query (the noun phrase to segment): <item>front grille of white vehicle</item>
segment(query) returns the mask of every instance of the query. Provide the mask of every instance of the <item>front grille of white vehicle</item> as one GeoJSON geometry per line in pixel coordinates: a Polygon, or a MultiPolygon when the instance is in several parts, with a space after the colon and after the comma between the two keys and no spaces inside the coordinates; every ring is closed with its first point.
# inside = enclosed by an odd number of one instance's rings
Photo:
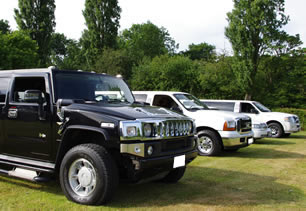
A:
{"type": "Polygon", "coordinates": [[[241,133],[243,133],[248,132],[252,130],[252,124],[251,119],[237,119],[237,131],[241,133]]]}
{"type": "Polygon", "coordinates": [[[297,116],[293,116],[293,117],[295,121],[295,123],[299,123],[299,118],[297,116]]]}

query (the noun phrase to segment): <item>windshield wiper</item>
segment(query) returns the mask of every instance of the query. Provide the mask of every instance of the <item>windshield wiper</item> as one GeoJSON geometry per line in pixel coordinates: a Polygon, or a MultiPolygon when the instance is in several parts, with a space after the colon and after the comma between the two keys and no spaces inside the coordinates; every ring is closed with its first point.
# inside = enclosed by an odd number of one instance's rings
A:
{"type": "Polygon", "coordinates": [[[130,102],[125,99],[123,100],[118,99],[110,99],[106,101],[109,103],[128,103],[130,102]]]}

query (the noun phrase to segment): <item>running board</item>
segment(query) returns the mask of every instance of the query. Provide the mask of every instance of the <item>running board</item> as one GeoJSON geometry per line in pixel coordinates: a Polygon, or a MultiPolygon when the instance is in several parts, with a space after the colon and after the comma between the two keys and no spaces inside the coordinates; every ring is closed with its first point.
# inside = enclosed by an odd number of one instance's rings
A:
{"type": "Polygon", "coordinates": [[[15,170],[9,170],[9,171],[1,169],[0,168],[0,173],[3,174],[13,177],[15,177],[31,181],[36,182],[46,182],[51,180],[51,177],[42,177],[38,175],[36,171],[34,171],[26,169],[18,168],[13,169],[15,170]]]}

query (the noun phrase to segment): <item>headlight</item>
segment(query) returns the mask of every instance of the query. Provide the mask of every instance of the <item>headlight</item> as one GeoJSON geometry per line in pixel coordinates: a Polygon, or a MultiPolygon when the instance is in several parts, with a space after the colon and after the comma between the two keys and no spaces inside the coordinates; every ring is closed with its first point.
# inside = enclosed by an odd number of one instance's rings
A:
{"type": "Polygon", "coordinates": [[[151,124],[144,124],[144,136],[149,137],[152,135],[152,128],[151,124]]]}
{"type": "Polygon", "coordinates": [[[236,122],[234,121],[225,121],[223,129],[225,131],[235,131],[236,129],[236,122]]]}
{"type": "Polygon", "coordinates": [[[285,116],[284,121],[289,122],[294,122],[294,118],[292,117],[286,117],[285,116]]]}
{"type": "Polygon", "coordinates": [[[152,155],[154,150],[153,146],[149,146],[147,149],[147,153],[148,155],[152,155]]]}
{"type": "Polygon", "coordinates": [[[257,129],[261,128],[261,125],[259,124],[252,124],[252,128],[257,129]]]}
{"type": "Polygon", "coordinates": [[[136,127],[134,126],[129,126],[128,128],[127,126],[126,132],[128,137],[133,137],[137,135],[136,131],[136,127]]]}

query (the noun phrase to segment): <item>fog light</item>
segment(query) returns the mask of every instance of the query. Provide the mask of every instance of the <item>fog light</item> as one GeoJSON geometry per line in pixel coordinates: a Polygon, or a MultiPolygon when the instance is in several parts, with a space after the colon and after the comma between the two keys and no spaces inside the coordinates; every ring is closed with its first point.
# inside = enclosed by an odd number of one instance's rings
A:
{"type": "Polygon", "coordinates": [[[134,152],[138,154],[139,153],[141,152],[141,148],[139,146],[135,146],[134,151],[134,152]]]}
{"type": "Polygon", "coordinates": [[[149,146],[147,149],[147,153],[148,155],[152,155],[153,153],[153,146],[149,146]]]}

